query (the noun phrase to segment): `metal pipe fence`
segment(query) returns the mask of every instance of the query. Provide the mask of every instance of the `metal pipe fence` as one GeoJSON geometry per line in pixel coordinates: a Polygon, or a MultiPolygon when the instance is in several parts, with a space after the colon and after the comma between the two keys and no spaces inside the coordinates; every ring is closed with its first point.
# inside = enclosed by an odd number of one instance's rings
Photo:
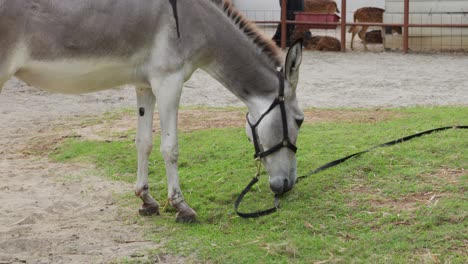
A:
{"type": "MultiPolygon", "coordinates": [[[[397,42],[394,41],[393,48],[402,50],[406,54],[410,49],[418,49],[418,44],[422,50],[423,45],[418,43],[413,35],[420,35],[426,38],[439,39],[436,41],[450,42],[445,46],[453,50],[468,50],[468,24],[461,21],[468,21],[468,12],[455,12],[454,14],[444,13],[445,18],[451,16],[450,23],[446,23],[442,18],[436,19],[434,14],[429,14],[433,19],[425,22],[423,18],[429,13],[421,13],[421,19],[416,19],[417,17],[414,13],[410,13],[410,0],[404,0],[403,9],[400,13],[395,15],[396,19],[390,19],[398,22],[367,23],[363,22],[349,22],[346,20],[347,8],[347,0],[341,0],[341,18],[339,22],[327,22],[305,21],[291,20],[287,20],[287,12],[286,8],[281,9],[280,20],[256,20],[255,23],[265,26],[274,25],[280,25],[281,33],[281,48],[285,49],[287,42],[287,25],[291,24],[295,25],[312,26],[316,26],[326,28],[331,26],[337,28],[333,30],[319,30],[320,33],[334,36],[340,39],[342,52],[346,52],[347,37],[347,28],[354,26],[367,26],[384,28],[387,27],[401,27],[402,31],[401,37],[395,37],[397,42]],[[450,29],[450,32],[446,32],[441,29],[450,29]],[[410,44],[410,38],[414,39],[410,44]],[[426,30],[431,29],[431,31],[426,30]]],[[[287,0],[281,0],[282,6],[287,7],[287,0]]],[[[431,44],[423,44],[427,45],[431,46],[431,44]]]]}

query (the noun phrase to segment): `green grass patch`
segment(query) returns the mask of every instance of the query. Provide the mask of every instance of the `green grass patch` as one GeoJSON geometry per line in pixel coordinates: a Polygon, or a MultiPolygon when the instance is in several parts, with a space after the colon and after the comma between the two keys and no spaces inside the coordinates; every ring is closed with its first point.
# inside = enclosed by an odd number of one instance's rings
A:
{"type": "MultiPolygon", "coordinates": [[[[203,130],[180,134],[180,148],[179,171],[185,199],[198,213],[200,222],[196,224],[175,224],[174,211],[168,210],[158,217],[151,218],[159,232],[147,235],[156,241],[165,241],[162,247],[154,251],[154,256],[173,255],[185,257],[201,263],[386,263],[467,263],[468,205],[467,195],[468,183],[468,131],[452,130],[433,134],[391,147],[381,148],[313,176],[301,182],[289,193],[282,198],[280,212],[262,218],[245,220],[236,216],[232,206],[237,196],[255,173],[255,166],[252,160],[253,148],[247,141],[243,128],[203,130]]],[[[298,142],[298,166],[300,175],[327,162],[390,140],[439,126],[468,124],[468,107],[441,107],[437,108],[416,108],[391,110],[403,114],[399,118],[375,123],[327,122],[303,125],[298,142]]],[[[103,172],[114,180],[134,182],[136,171],[136,152],[133,141],[128,140],[105,142],[70,139],[53,154],[54,159],[60,161],[86,161],[95,163],[103,172]]],[[[155,198],[162,203],[166,198],[167,190],[164,163],[159,151],[154,151],[150,160],[150,184],[155,198]]],[[[267,183],[267,177],[263,176],[259,185],[246,198],[242,211],[266,208],[272,206],[272,196],[267,183]]],[[[154,149],[159,150],[159,138],[155,136],[154,149]]]]}

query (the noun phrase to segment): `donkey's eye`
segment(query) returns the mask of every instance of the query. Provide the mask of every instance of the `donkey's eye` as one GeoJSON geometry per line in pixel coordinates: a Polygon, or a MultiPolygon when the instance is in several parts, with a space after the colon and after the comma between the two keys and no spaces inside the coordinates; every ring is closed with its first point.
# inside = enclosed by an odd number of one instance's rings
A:
{"type": "Polygon", "coordinates": [[[298,127],[300,128],[304,120],[305,119],[297,119],[295,120],[298,127]]]}

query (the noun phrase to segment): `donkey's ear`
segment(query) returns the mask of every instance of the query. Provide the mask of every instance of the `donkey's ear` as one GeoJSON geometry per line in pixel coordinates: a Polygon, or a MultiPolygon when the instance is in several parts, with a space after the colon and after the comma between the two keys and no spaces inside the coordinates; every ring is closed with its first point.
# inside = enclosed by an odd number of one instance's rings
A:
{"type": "Polygon", "coordinates": [[[291,88],[295,91],[297,87],[299,76],[299,68],[301,64],[302,60],[302,39],[299,39],[292,45],[288,51],[286,58],[285,67],[285,76],[288,81],[289,81],[291,88]]]}

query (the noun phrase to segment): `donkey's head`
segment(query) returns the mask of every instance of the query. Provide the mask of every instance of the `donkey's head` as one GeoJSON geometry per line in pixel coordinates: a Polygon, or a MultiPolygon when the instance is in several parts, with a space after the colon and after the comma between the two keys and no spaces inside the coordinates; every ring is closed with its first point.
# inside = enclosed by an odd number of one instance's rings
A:
{"type": "Polygon", "coordinates": [[[248,114],[247,119],[247,134],[250,140],[254,144],[255,150],[255,157],[262,160],[270,177],[269,183],[272,191],[278,194],[284,193],[292,189],[296,181],[297,172],[296,159],[295,153],[297,149],[295,145],[298,135],[299,129],[303,121],[304,116],[298,105],[296,94],[296,89],[298,82],[299,72],[299,68],[302,58],[302,42],[298,40],[289,50],[286,58],[285,69],[277,72],[278,81],[277,96],[268,109],[254,122],[248,114]]]}

